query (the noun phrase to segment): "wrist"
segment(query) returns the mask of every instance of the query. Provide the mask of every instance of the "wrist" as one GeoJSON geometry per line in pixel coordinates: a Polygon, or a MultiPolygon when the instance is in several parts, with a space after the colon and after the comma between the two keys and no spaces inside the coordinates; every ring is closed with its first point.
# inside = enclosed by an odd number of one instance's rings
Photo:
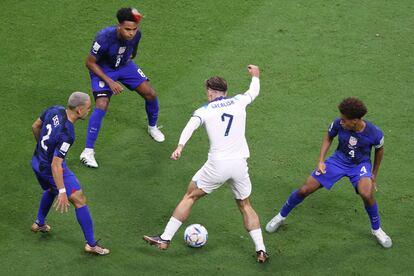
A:
{"type": "Polygon", "coordinates": [[[66,189],[65,188],[61,188],[60,190],[59,188],[59,194],[66,193],[66,189]]]}

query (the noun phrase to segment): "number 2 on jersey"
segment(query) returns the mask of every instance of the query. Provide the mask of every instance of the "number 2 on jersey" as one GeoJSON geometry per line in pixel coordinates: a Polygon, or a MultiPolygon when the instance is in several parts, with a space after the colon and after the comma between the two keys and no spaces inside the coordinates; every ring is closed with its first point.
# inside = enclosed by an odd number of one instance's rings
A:
{"type": "Polygon", "coordinates": [[[47,151],[48,147],[46,146],[44,142],[50,138],[50,135],[52,131],[52,127],[51,124],[47,124],[46,126],[47,130],[47,134],[46,135],[42,137],[41,141],[41,145],[43,149],[47,151]]]}
{"type": "Polygon", "coordinates": [[[232,123],[233,119],[233,115],[225,113],[223,113],[221,117],[222,122],[224,122],[228,116],[229,120],[224,136],[228,136],[232,123]]]}

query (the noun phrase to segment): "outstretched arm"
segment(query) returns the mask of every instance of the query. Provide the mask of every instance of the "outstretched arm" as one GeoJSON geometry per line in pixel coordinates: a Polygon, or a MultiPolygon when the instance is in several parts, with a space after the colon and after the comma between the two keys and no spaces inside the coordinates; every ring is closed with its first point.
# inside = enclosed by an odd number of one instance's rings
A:
{"type": "Polygon", "coordinates": [[[328,151],[333,140],[333,137],[331,137],[327,134],[326,134],[323,139],[322,145],[320,150],[319,161],[317,167],[317,172],[324,174],[326,173],[326,171],[325,158],[328,151]]]}
{"type": "Polygon", "coordinates": [[[251,103],[259,94],[260,90],[260,79],[259,81],[260,72],[259,67],[255,65],[248,65],[248,71],[249,73],[252,77],[252,81],[251,81],[249,89],[243,94],[245,95],[249,95],[251,99],[251,103]]]}
{"type": "Polygon", "coordinates": [[[201,124],[200,118],[198,117],[192,116],[194,117],[191,117],[181,134],[178,145],[176,149],[171,155],[171,159],[176,160],[177,160],[181,157],[181,153],[184,147],[187,142],[191,137],[193,133],[201,124]]]}

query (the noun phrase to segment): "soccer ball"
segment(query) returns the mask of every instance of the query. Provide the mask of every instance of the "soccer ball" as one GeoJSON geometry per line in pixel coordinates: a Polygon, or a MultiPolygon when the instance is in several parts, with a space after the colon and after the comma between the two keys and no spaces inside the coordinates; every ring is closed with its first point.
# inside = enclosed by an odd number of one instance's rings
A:
{"type": "Polygon", "coordinates": [[[206,244],[208,237],[208,233],[206,229],[203,225],[199,224],[192,224],[187,227],[184,233],[184,240],[187,244],[188,246],[193,247],[197,247],[195,248],[201,247],[206,244]]]}

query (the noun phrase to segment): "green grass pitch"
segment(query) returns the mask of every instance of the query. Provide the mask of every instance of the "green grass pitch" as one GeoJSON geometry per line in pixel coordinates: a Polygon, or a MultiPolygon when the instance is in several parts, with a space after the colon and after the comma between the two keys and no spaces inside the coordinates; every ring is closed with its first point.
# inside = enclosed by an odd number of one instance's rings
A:
{"type": "Polygon", "coordinates": [[[102,274],[126,275],[149,274],[252,275],[258,272],[273,274],[338,275],[405,275],[413,273],[414,183],[413,165],[414,141],[414,35],[414,3],[410,0],[391,1],[383,0],[355,1],[324,0],[202,1],[105,1],[65,0],[23,1],[2,0],[0,38],[1,131],[0,140],[0,275],[102,274]],[[178,162],[168,160],[181,132],[192,112],[206,101],[202,81],[215,74],[228,79],[230,93],[234,95],[247,89],[250,80],[245,67],[249,62],[261,66],[261,94],[248,110],[247,137],[251,152],[249,164],[253,186],[252,201],[264,225],[282,205],[292,190],[299,186],[315,166],[323,134],[337,114],[336,106],[345,96],[357,96],[366,102],[369,112],[366,118],[381,127],[385,134],[385,154],[378,178],[379,188],[377,194],[383,229],[393,238],[394,246],[389,250],[382,249],[370,234],[370,224],[361,201],[347,181],[342,180],[331,191],[321,190],[306,200],[295,210],[278,233],[263,236],[272,259],[264,265],[257,264],[253,258],[254,248],[229,190],[224,187],[196,204],[189,219],[178,232],[169,250],[161,252],[143,242],[142,235],[160,233],[182,195],[190,179],[207,158],[208,140],[202,128],[193,136],[178,162]],[[84,62],[95,33],[102,28],[115,23],[114,14],[119,7],[134,5],[145,15],[141,25],[143,36],[136,61],[150,78],[161,99],[159,124],[164,125],[165,143],[157,144],[147,136],[144,103],[135,93],[127,91],[113,98],[96,146],[99,170],[84,168],[77,159],[84,145],[87,121],[76,124],[77,139],[67,158],[68,165],[75,173],[82,184],[94,222],[96,236],[113,252],[105,258],[83,254],[83,237],[72,207],[68,213],[62,215],[51,209],[47,222],[54,228],[48,236],[29,232],[37,211],[41,190],[30,168],[30,160],[35,145],[30,125],[47,106],[65,103],[69,94],[76,89],[90,93],[89,77],[84,62]],[[185,247],[182,237],[185,226],[192,223],[203,223],[209,231],[209,242],[201,250],[185,247]]]}

